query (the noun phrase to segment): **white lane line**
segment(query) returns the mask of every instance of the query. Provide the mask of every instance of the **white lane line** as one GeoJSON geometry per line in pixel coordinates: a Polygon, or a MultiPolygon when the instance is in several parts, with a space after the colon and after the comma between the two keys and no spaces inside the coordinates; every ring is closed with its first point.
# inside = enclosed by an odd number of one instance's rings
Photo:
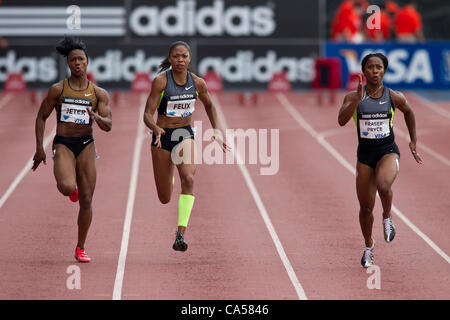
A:
{"type": "Polygon", "coordinates": [[[12,93],[9,93],[7,94],[0,99],[0,110],[9,103],[12,99],[14,97],[12,93]]]}
{"type": "MultiPolygon", "coordinates": [[[[441,154],[435,151],[419,141],[417,145],[418,150],[419,154],[421,149],[422,150],[426,153],[448,166],[450,166],[450,160],[441,154]]],[[[395,130],[395,135],[397,135],[409,142],[410,141],[409,134],[405,133],[397,128],[395,130]]]]}
{"type": "MultiPolygon", "coordinates": [[[[245,165],[239,150],[234,153],[234,150],[231,150],[234,154],[237,160],[237,163],[247,185],[265,224],[274,243],[281,260],[293,285],[299,299],[302,300],[308,300],[303,288],[299,281],[295,272],[286,254],[273,225],[265,207],[254,183],[245,165]]],[[[226,128],[228,128],[228,126],[220,104],[216,95],[212,93],[212,98],[216,107],[218,115],[222,120],[226,128]]]]}
{"type": "Polygon", "coordinates": [[[139,113],[136,138],[134,147],[132,167],[131,172],[129,188],[127,204],[122,236],[121,247],[118,262],[113,292],[112,300],[121,300],[123,281],[130,234],[131,225],[136,192],[141,154],[142,146],[144,138],[144,128],[143,115],[146,98],[145,94],[141,94],[140,101],[140,109],[139,113]]]}
{"type": "MultiPolygon", "coordinates": [[[[324,136],[317,133],[312,127],[301,115],[290,102],[283,93],[277,93],[277,97],[281,104],[300,126],[304,129],[314,138],[329,152],[335,157],[338,161],[342,165],[353,174],[355,174],[356,170],[349,162],[345,160],[343,156],[325,140],[324,136]]],[[[434,250],[448,263],[450,264],[450,257],[441,249],[425,234],[417,227],[398,209],[392,204],[392,211],[409,227],[420,237],[434,250]]]]}
{"type": "MultiPolygon", "coordinates": [[[[0,199],[0,210],[4,204],[16,188],[26,175],[26,174],[30,172],[33,164],[33,159],[34,155],[32,155],[26,163],[22,170],[20,171],[6,191],[0,199]]],[[[44,150],[45,150],[52,140],[56,133],[56,124],[51,132],[51,133],[46,136],[43,143],[44,150]]]]}
{"type": "Polygon", "coordinates": [[[450,119],[450,112],[434,103],[432,101],[425,99],[419,95],[411,91],[407,94],[413,96],[418,100],[426,107],[443,116],[449,119],[450,119]]]}

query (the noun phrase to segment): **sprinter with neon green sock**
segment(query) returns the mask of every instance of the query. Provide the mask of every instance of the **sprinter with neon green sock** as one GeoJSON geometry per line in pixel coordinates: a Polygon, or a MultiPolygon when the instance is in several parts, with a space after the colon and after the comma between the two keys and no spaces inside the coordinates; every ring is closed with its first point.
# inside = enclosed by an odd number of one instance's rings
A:
{"type": "Polygon", "coordinates": [[[186,228],[188,224],[189,219],[193,206],[195,198],[193,195],[185,194],[181,193],[179,197],[178,208],[179,213],[178,216],[178,228],[175,241],[173,245],[173,249],[179,251],[185,251],[187,248],[187,244],[184,239],[184,233],[186,228]]]}
{"type": "Polygon", "coordinates": [[[194,203],[194,177],[196,168],[194,152],[195,152],[194,133],[190,124],[197,97],[202,101],[211,124],[221,134],[217,134],[214,138],[221,146],[224,152],[230,149],[220,137],[224,135],[224,130],[219,124],[215,108],[210,97],[204,80],[188,70],[191,57],[191,51],[188,44],[179,40],[170,46],[168,57],[160,64],[160,74],[153,80],[151,91],[147,101],[144,116],[145,125],[152,131],[152,145],[151,149],[155,182],[159,199],[164,205],[170,201],[173,189],[173,172],[176,165],[181,181],[181,192],[178,203],[178,227],[173,249],[179,251],[186,251],[188,246],[184,238],[185,233],[194,203]],[[152,117],[157,110],[158,116],[156,123],[152,117]],[[174,157],[181,161],[174,163],[174,157]]]}

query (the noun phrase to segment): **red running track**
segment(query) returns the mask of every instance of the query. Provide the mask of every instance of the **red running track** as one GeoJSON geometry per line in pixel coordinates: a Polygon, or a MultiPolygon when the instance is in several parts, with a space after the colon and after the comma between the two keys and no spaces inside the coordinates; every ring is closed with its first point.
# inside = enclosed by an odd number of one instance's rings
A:
{"type": "MultiPolygon", "coordinates": [[[[153,179],[150,150],[150,138],[142,127],[141,107],[146,96],[122,93],[120,102],[113,106],[113,130],[107,134],[95,128],[98,176],[94,202],[94,216],[86,247],[93,261],[89,264],[77,264],[73,258],[76,235],[77,206],[56,192],[49,146],[47,150],[47,165],[26,174],[0,208],[0,241],[3,245],[0,260],[0,299],[256,299],[448,299],[450,295],[449,237],[450,173],[449,166],[450,152],[446,142],[450,137],[449,119],[445,113],[450,111],[449,103],[433,103],[431,108],[417,95],[407,94],[417,117],[419,142],[418,150],[424,157],[424,166],[416,165],[408,151],[407,140],[402,137],[407,132],[400,112],[395,117],[396,140],[401,151],[400,172],[393,188],[395,209],[416,227],[415,231],[394,213],[397,235],[394,243],[386,244],[383,239],[381,224],[381,205],[378,199],[375,212],[374,235],[376,241],[375,260],[381,275],[381,289],[367,289],[367,281],[370,276],[360,265],[363,243],[358,221],[358,207],[354,186],[354,174],[335,158],[338,153],[351,166],[355,165],[357,138],[352,122],[342,128],[337,125],[337,113],[340,101],[334,106],[317,106],[314,93],[308,92],[286,94],[261,94],[257,105],[239,106],[236,93],[225,93],[215,97],[229,128],[256,129],[279,129],[279,169],[276,175],[260,175],[260,169],[268,166],[263,164],[230,165],[198,165],[195,186],[196,200],[186,236],[190,248],[184,254],[171,250],[177,218],[177,202],[180,189],[177,174],[172,201],[166,205],[159,204],[153,179]],[[74,265],[81,268],[81,289],[68,290],[66,283],[68,277],[67,268],[74,265]],[[141,150],[135,154],[137,136],[143,137],[141,150]],[[334,147],[335,157],[330,152],[325,146],[334,147]],[[433,241],[434,249],[422,236],[433,241]],[[131,223],[124,233],[127,217],[131,223]]],[[[0,198],[34,153],[34,120],[37,110],[24,95],[12,97],[1,109],[0,142],[5,155],[0,160],[0,198]]],[[[200,102],[194,120],[203,122],[203,131],[210,127],[200,102]]],[[[47,122],[47,136],[55,123],[53,114],[47,122]]]]}

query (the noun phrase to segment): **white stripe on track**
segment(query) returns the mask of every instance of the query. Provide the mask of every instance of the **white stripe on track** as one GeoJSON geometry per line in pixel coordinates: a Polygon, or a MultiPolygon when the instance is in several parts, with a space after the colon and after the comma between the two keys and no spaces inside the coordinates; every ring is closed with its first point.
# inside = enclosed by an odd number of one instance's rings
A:
{"type": "MultiPolygon", "coordinates": [[[[4,204],[12,193],[13,193],[16,188],[26,175],[28,173],[29,173],[32,167],[33,163],[33,159],[34,155],[32,155],[26,163],[22,170],[19,173],[16,177],[3,195],[0,199],[0,210],[4,204]]],[[[56,124],[50,134],[45,137],[43,144],[44,150],[45,150],[52,140],[55,135],[56,131],[56,124]]]]}
{"type": "MultiPolygon", "coordinates": [[[[266,226],[273,241],[282,262],[293,285],[299,299],[302,300],[308,300],[304,290],[298,279],[296,274],[286,254],[273,225],[265,207],[254,183],[246,167],[238,150],[234,153],[232,149],[231,151],[237,159],[237,163],[247,185],[266,226]]],[[[222,120],[226,128],[228,127],[227,123],[216,94],[212,94],[212,98],[215,104],[218,115],[222,120]]]]}
{"type": "MultiPolygon", "coordinates": [[[[417,147],[418,153],[422,153],[420,151],[422,150],[444,164],[448,166],[450,166],[450,160],[448,159],[444,156],[436,151],[435,151],[424,144],[420,142],[417,145],[417,147]]],[[[395,133],[395,135],[397,135],[409,142],[410,141],[409,134],[406,133],[396,128],[395,133]]]]}
{"type": "Polygon", "coordinates": [[[408,94],[412,95],[418,100],[426,107],[432,110],[438,114],[447,118],[450,119],[450,112],[431,101],[426,99],[419,95],[411,91],[412,92],[408,92],[408,94]]]}
{"type": "MultiPolygon", "coordinates": [[[[349,171],[354,174],[356,173],[356,169],[348,162],[343,158],[341,154],[326,141],[323,134],[318,134],[308,123],[295,108],[286,97],[283,93],[277,93],[277,97],[281,104],[300,126],[308,132],[311,136],[317,140],[320,145],[321,145],[337,159],[339,163],[343,165],[349,171]]],[[[392,211],[409,227],[420,237],[437,253],[448,263],[450,264],[450,257],[441,249],[425,234],[417,227],[398,209],[392,204],[392,211]]]]}
{"type": "Polygon", "coordinates": [[[121,247],[118,262],[113,292],[112,300],[121,300],[123,281],[130,234],[131,225],[136,192],[138,177],[142,146],[145,135],[144,134],[144,127],[143,116],[146,98],[145,94],[141,94],[139,104],[140,106],[137,129],[137,133],[134,147],[133,158],[130,180],[127,204],[122,236],[121,247]]]}

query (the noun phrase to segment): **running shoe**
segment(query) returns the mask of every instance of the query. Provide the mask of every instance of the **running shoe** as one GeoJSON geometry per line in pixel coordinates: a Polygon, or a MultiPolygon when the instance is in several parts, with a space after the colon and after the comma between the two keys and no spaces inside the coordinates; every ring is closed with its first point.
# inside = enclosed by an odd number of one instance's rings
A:
{"type": "Polygon", "coordinates": [[[183,234],[176,232],[176,238],[172,248],[177,251],[183,251],[183,252],[187,250],[188,246],[184,239],[183,234]]]}
{"type": "Polygon", "coordinates": [[[364,268],[367,268],[373,265],[374,259],[373,254],[373,250],[375,246],[375,241],[376,240],[372,239],[372,246],[370,247],[365,247],[364,250],[363,255],[361,259],[361,263],[364,268]]]}
{"type": "Polygon", "coordinates": [[[396,233],[395,228],[395,227],[392,220],[392,216],[388,217],[390,218],[384,219],[383,220],[383,226],[384,234],[384,238],[387,243],[391,242],[394,238],[396,233]]]}
{"type": "Polygon", "coordinates": [[[69,196],[69,197],[72,202],[77,202],[78,200],[78,189],[76,188],[72,194],[72,195],[69,196]]]}
{"type": "Polygon", "coordinates": [[[75,259],[80,262],[85,263],[90,262],[91,259],[88,257],[84,248],[77,247],[75,251],[75,259]]]}

